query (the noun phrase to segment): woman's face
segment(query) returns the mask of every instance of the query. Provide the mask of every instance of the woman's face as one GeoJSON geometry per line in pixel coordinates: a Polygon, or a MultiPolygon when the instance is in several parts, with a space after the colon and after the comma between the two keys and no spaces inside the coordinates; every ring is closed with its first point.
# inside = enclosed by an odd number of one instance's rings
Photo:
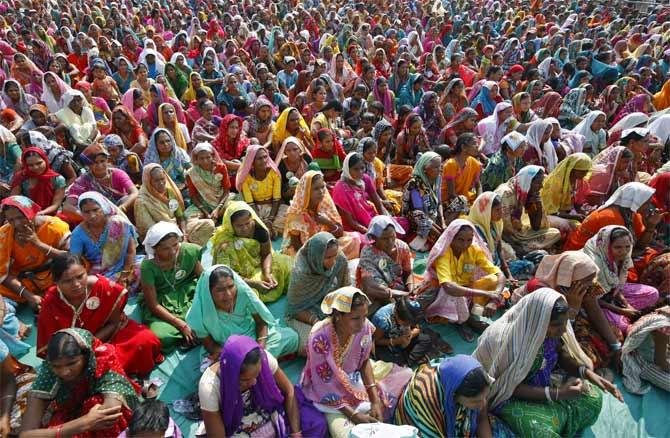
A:
{"type": "Polygon", "coordinates": [[[103,154],[98,154],[95,158],[92,164],[89,165],[89,168],[92,174],[97,178],[101,178],[106,177],[109,164],[108,157],[103,154]]]}
{"type": "Polygon", "coordinates": [[[169,78],[174,80],[176,77],[176,71],[174,67],[172,66],[166,66],[165,71],[165,73],[169,78]]]}
{"type": "Polygon", "coordinates": [[[349,168],[350,174],[353,180],[358,180],[362,179],[364,171],[364,165],[363,161],[359,161],[359,162],[349,168]]]}
{"type": "Polygon", "coordinates": [[[481,393],[477,395],[472,397],[468,397],[457,395],[455,397],[456,402],[468,409],[476,409],[480,410],[484,408],[486,404],[490,390],[487,386],[481,393]]]}
{"type": "Polygon", "coordinates": [[[54,91],[58,90],[58,84],[56,79],[52,74],[48,74],[46,75],[45,76],[45,82],[48,88],[54,91]]]}
{"type": "Polygon", "coordinates": [[[94,78],[100,80],[104,79],[106,77],[106,73],[104,69],[100,67],[97,67],[93,69],[94,78]]]}
{"type": "Polygon", "coordinates": [[[315,176],[312,180],[311,186],[310,199],[310,209],[316,209],[320,204],[324,198],[325,194],[326,185],[324,179],[320,176],[315,176]]]}
{"type": "Polygon", "coordinates": [[[10,84],[6,86],[6,93],[12,101],[17,102],[20,98],[20,92],[19,88],[16,84],[12,83],[10,83],[10,84]]]}
{"type": "Polygon", "coordinates": [[[344,314],[339,314],[336,319],[336,327],[346,334],[352,334],[360,332],[363,328],[367,318],[368,305],[367,303],[351,309],[351,312],[344,314]]]}
{"type": "Polygon", "coordinates": [[[530,96],[526,96],[519,101],[519,105],[521,110],[521,112],[526,112],[530,109],[531,101],[530,96]]]}
{"type": "Polygon", "coordinates": [[[68,357],[56,359],[49,361],[49,365],[55,375],[64,382],[71,383],[77,380],[82,374],[87,363],[86,358],[82,355],[78,355],[73,357],[68,357]]]}
{"type": "MultiPolygon", "coordinates": [[[[86,297],[87,291],[87,284],[88,276],[85,267],[79,264],[74,264],[63,272],[58,282],[56,282],[58,289],[66,298],[70,302],[78,303],[86,297]]],[[[98,205],[94,203],[88,203],[91,204],[98,205]]]]}
{"type": "Polygon", "coordinates": [[[197,75],[193,75],[191,79],[192,85],[194,89],[198,89],[201,87],[202,81],[201,83],[201,78],[197,75]]]}
{"type": "Polygon", "coordinates": [[[506,108],[500,111],[499,114],[498,119],[502,121],[505,121],[509,119],[513,114],[513,109],[511,106],[510,108],[506,108]]]}
{"type": "Polygon", "coordinates": [[[262,361],[259,360],[258,363],[246,368],[244,371],[240,372],[240,392],[242,393],[250,389],[256,385],[258,377],[262,369],[262,361]]]}
{"type": "Polygon", "coordinates": [[[237,92],[238,81],[236,77],[231,75],[227,83],[228,92],[237,92]]]}
{"type": "Polygon", "coordinates": [[[31,155],[26,158],[26,165],[30,172],[36,175],[42,175],[46,170],[46,162],[39,156],[35,155],[31,155]]]}
{"type": "Polygon", "coordinates": [[[80,114],[83,109],[83,104],[84,102],[82,97],[80,96],[74,96],[69,104],[69,108],[74,112],[78,114],[80,114]]]}
{"type": "Polygon", "coordinates": [[[287,143],[284,152],[286,155],[288,161],[294,163],[298,162],[301,158],[301,150],[297,144],[293,143],[289,142],[291,143],[287,143]]]}
{"type": "Polygon", "coordinates": [[[227,134],[230,139],[235,139],[239,135],[240,129],[240,125],[238,120],[233,120],[235,121],[230,122],[227,129],[227,134]]]}
{"type": "Polygon", "coordinates": [[[146,68],[139,68],[137,71],[137,77],[138,79],[143,81],[147,79],[148,75],[148,72],[146,68]]]}
{"type": "Polygon", "coordinates": [[[393,130],[391,129],[387,129],[380,135],[379,139],[379,143],[386,145],[389,143],[393,134],[393,130]]]}
{"type": "Polygon", "coordinates": [[[169,105],[165,105],[161,110],[163,118],[164,121],[166,125],[171,125],[175,123],[176,121],[176,113],[174,107],[173,107],[169,105]]]}
{"type": "Polygon", "coordinates": [[[422,126],[422,122],[420,118],[416,117],[414,119],[409,127],[409,131],[410,135],[417,135],[421,132],[422,126]]]}
{"type": "Polygon", "coordinates": [[[212,152],[208,150],[204,150],[197,153],[195,157],[195,164],[201,168],[207,171],[211,171],[213,169],[214,161],[214,156],[212,152]]]}
{"type": "Polygon", "coordinates": [[[316,90],[316,91],[314,95],[315,99],[316,102],[321,104],[324,103],[327,97],[327,93],[325,89],[326,88],[321,87],[316,90]]]}
{"type": "Polygon", "coordinates": [[[339,247],[336,243],[328,246],[324,254],[323,265],[325,270],[329,270],[335,265],[339,251],[339,247]]]}
{"type": "Polygon", "coordinates": [[[171,154],[173,150],[173,145],[170,137],[166,132],[162,132],[157,135],[156,142],[157,149],[160,155],[166,156],[171,154]]]}
{"type": "Polygon", "coordinates": [[[591,130],[596,133],[598,132],[605,127],[606,123],[606,117],[603,115],[599,115],[593,122],[591,125],[591,130]]]}
{"type": "Polygon", "coordinates": [[[246,238],[252,238],[255,228],[255,222],[253,218],[250,213],[244,213],[246,214],[241,214],[237,217],[231,222],[236,236],[246,238]]]}
{"type": "Polygon", "coordinates": [[[472,229],[468,227],[462,227],[454,237],[450,245],[453,251],[460,253],[462,253],[468,249],[471,245],[474,237],[472,229]]]}
{"type": "Polygon", "coordinates": [[[214,286],[210,290],[210,292],[216,308],[222,311],[231,313],[234,308],[237,294],[237,290],[233,278],[227,277],[220,277],[214,286]]]}
{"type": "Polygon", "coordinates": [[[47,120],[46,116],[40,111],[32,111],[31,113],[30,111],[30,116],[35,125],[38,127],[42,126],[46,124],[47,120]]]}
{"type": "Polygon", "coordinates": [[[545,130],[545,131],[540,142],[540,144],[543,144],[549,140],[550,140],[553,130],[553,126],[549,125],[545,130]]]}
{"type": "Polygon", "coordinates": [[[374,162],[375,159],[377,154],[377,145],[375,144],[371,146],[363,153],[364,160],[370,163],[374,162]]]}
{"type": "Polygon", "coordinates": [[[499,203],[493,205],[491,208],[491,213],[490,218],[491,222],[495,222],[499,221],[503,219],[503,207],[501,202],[497,202],[499,203]]]}
{"type": "Polygon", "coordinates": [[[175,261],[179,252],[180,246],[180,239],[176,236],[172,236],[167,238],[160,241],[154,248],[156,258],[160,261],[167,263],[171,263],[175,261]]]}
{"type": "Polygon", "coordinates": [[[344,62],[344,57],[340,54],[338,54],[336,58],[336,66],[338,70],[343,68],[344,62]]]}
{"type": "Polygon", "coordinates": [[[620,263],[625,261],[629,256],[632,249],[632,242],[629,236],[624,236],[616,239],[611,242],[610,247],[611,253],[613,258],[615,262],[620,263]]]}
{"type": "Polygon", "coordinates": [[[620,172],[627,171],[633,159],[629,158],[621,157],[617,162],[616,168],[616,172],[620,172]]]}
{"type": "Polygon", "coordinates": [[[272,110],[270,106],[266,105],[260,108],[257,112],[257,116],[259,120],[264,121],[270,120],[270,119],[272,115],[272,110]]]}
{"type": "Polygon", "coordinates": [[[547,330],[546,337],[549,338],[558,339],[565,333],[567,325],[568,319],[568,311],[562,314],[555,320],[550,321],[547,330]]]}
{"type": "Polygon", "coordinates": [[[477,118],[475,117],[469,117],[464,120],[463,125],[463,126],[467,132],[468,130],[468,132],[473,130],[477,123],[477,118]]]}
{"type": "MultiPolygon", "coordinates": [[[[150,92],[150,97],[151,101],[154,105],[158,105],[161,103],[160,100],[160,96],[157,92],[152,89],[150,92]]],[[[137,99],[135,99],[136,107],[137,105],[137,99]]]]}
{"type": "Polygon", "coordinates": [[[425,165],[424,172],[430,182],[434,182],[439,176],[441,164],[441,160],[438,156],[425,165]]]}
{"type": "Polygon", "coordinates": [[[88,200],[83,202],[80,208],[81,213],[84,220],[87,224],[95,226],[101,226],[105,224],[107,217],[98,203],[93,201],[88,200]]]}
{"type": "Polygon", "coordinates": [[[254,159],[254,168],[259,170],[263,170],[267,169],[267,163],[269,155],[268,154],[267,150],[264,148],[260,148],[257,152],[254,159]]]}
{"type": "Polygon", "coordinates": [[[162,194],[166,193],[167,189],[167,180],[164,172],[161,169],[157,168],[150,173],[151,179],[151,185],[157,192],[162,194]]]}
{"type": "Polygon", "coordinates": [[[393,226],[389,225],[380,235],[374,242],[374,246],[378,249],[390,255],[395,247],[396,241],[396,232],[393,226]]]}
{"type": "Polygon", "coordinates": [[[122,128],[122,129],[128,126],[128,119],[125,114],[121,111],[115,111],[113,114],[113,122],[114,126],[118,128],[122,128]]]}

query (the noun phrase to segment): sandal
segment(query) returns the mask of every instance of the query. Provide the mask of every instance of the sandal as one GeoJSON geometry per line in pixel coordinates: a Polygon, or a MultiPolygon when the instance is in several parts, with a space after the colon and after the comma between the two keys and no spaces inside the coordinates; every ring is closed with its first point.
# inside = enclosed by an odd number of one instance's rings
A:
{"type": "Polygon", "coordinates": [[[468,320],[466,323],[469,328],[480,334],[486,330],[489,326],[489,324],[485,322],[481,321],[473,320],[468,320]]]}
{"type": "Polygon", "coordinates": [[[474,342],[475,338],[475,334],[470,327],[465,324],[457,324],[456,329],[458,333],[462,338],[466,342],[470,343],[474,342]]]}
{"type": "Polygon", "coordinates": [[[158,385],[150,380],[145,380],[142,385],[142,389],[141,391],[142,397],[146,400],[155,399],[158,395],[158,385]]]}

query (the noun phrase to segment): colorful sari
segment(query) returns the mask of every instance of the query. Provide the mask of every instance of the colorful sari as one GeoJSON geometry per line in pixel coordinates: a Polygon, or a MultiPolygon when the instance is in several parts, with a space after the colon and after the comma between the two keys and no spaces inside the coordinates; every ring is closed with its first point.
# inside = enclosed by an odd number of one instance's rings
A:
{"type": "Polygon", "coordinates": [[[42,209],[49,207],[52,203],[56,189],[63,189],[65,185],[65,181],[63,177],[52,169],[48,157],[44,151],[37,147],[28,147],[23,152],[21,158],[22,167],[14,176],[11,183],[12,187],[21,187],[21,193],[28,197],[42,209]],[[36,154],[45,162],[45,169],[43,173],[39,174],[35,173],[28,167],[26,157],[29,154],[36,154]],[[35,180],[35,184],[29,189],[28,186],[31,179],[35,180]]]}
{"type": "Polygon", "coordinates": [[[72,233],[70,251],[85,258],[91,265],[89,269],[89,274],[99,274],[113,280],[120,275],[125,263],[129,246],[137,246],[137,233],[134,227],[123,212],[98,192],[87,192],[79,196],[78,205],[80,210],[83,202],[87,200],[95,202],[107,217],[105,228],[98,241],[94,242],[80,223],[72,233]]]}
{"type": "MultiPolygon", "coordinates": [[[[255,222],[255,227],[259,227],[267,233],[269,232],[263,222],[249,205],[243,202],[236,201],[230,203],[223,217],[221,226],[216,230],[212,239],[212,254],[214,263],[229,266],[243,278],[257,281],[263,278],[261,254],[261,244],[257,239],[240,237],[235,234],[231,219],[232,215],[239,211],[245,211],[249,213],[255,222]]],[[[272,265],[271,272],[278,284],[276,288],[268,292],[255,290],[262,301],[266,303],[275,301],[283,295],[288,286],[293,261],[291,257],[277,252],[272,252],[272,265]]]]}
{"type": "Polygon", "coordinates": [[[146,327],[127,317],[123,311],[128,299],[127,291],[124,287],[98,274],[94,287],[90,288],[84,305],[76,309],[56,286],[52,286],[45,294],[42,304],[49,313],[39,313],[37,320],[38,329],[37,336],[37,355],[45,359],[49,340],[57,331],[68,328],[80,328],[95,334],[102,329],[114,313],[119,312],[121,316],[121,328],[110,337],[108,343],[114,345],[119,363],[127,374],[132,375],[147,376],[153,369],[155,365],[163,360],[160,350],[160,342],[154,333],[146,327]]]}
{"type": "MultiPolygon", "coordinates": [[[[35,294],[40,294],[54,284],[48,264],[49,258],[32,243],[21,244],[14,239],[14,228],[10,223],[6,223],[0,227],[0,294],[21,304],[26,300],[1,283],[10,275],[18,278],[26,289],[35,294]]],[[[40,208],[28,198],[21,196],[11,196],[4,199],[0,205],[4,209],[10,207],[16,208],[31,222],[35,225],[35,233],[41,242],[54,248],[61,248],[66,247],[70,237],[69,225],[56,217],[46,216],[36,216],[40,208]]]]}
{"type": "MultiPolygon", "coordinates": [[[[198,281],[192,305],[186,316],[186,321],[200,339],[209,337],[218,345],[223,345],[232,336],[241,335],[255,339],[257,335],[256,329],[257,325],[255,318],[258,317],[264,321],[268,328],[265,350],[277,358],[295,352],[298,348],[298,335],[288,327],[280,327],[273,316],[254,290],[233,270],[233,279],[236,290],[235,303],[231,314],[217,308],[212,298],[212,293],[210,287],[210,277],[213,271],[219,268],[227,268],[222,265],[214,265],[205,271],[198,281]]],[[[206,351],[203,347],[202,352],[206,356],[206,351]]]]}
{"type": "Polygon", "coordinates": [[[555,215],[560,213],[569,212],[575,207],[575,199],[576,193],[581,182],[579,181],[573,186],[570,179],[573,171],[585,171],[590,172],[592,165],[590,157],[582,152],[570,155],[560,162],[556,168],[547,176],[541,191],[541,195],[544,212],[549,215],[555,215]]]}
{"type": "Polygon", "coordinates": [[[146,165],[143,170],[142,179],[142,184],[134,209],[136,227],[141,238],[144,237],[151,226],[159,222],[166,222],[177,223],[184,215],[184,204],[183,199],[179,190],[168,174],[162,169],[167,181],[167,191],[163,194],[159,193],[153,186],[151,182],[151,173],[153,169],[162,168],[159,164],[152,163],[146,165]]]}
{"type": "MultiPolygon", "coordinates": [[[[322,225],[317,223],[315,219],[317,213],[326,216],[332,223],[341,224],[342,220],[332,199],[330,193],[326,190],[323,195],[323,199],[313,213],[309,209],[312,190],[311,186],[314,177],[322,173],[312,170],[306,172],[301,178],[297,186],[293,197],[286,213],[286,219],[283,236],[282,253],[289,255],[295,255],[296,250],[291,245],[291,236],[298,236],[302,245],[318,232],[329,231],[322,225]]],[[[344,232],[342,236],[337,239],[340,248],[348,259],[358,258],[360,251],[361,244],[364,238],[359,232],[344,232]]]]}
{"type": "Polygon", "coordinates": [[[160,165],[175,183],[179,186],[185,183],[186,173],[191,166],[191,161],[185,149],[179,146],[169,129],[165,128],[157,128],[152,134],[146,153],[144,161],[145,164],[155,163],[160,165]],[[172,150],[169,157],[165,160],[161,160],[157,145],[157,138],[160,133],[167,133],[170,139],[172,146],[172,150]]]}
{"type": "MultiPolygon", "coordinates": [[[[367,228],[372,218],[378,214],[375,207],[370,200],[376,189],[372,180],[369,176],[364,174],[361,180],[355,180],[351,178],[349,170],[349,162],[351,157],[357,153],[349,153],[343,163],[343,170],[341,179],[336,184],[332,192],[333,200],[339,208],[350,213],[354,221],[355,221],[367,228]]],[[[345,230],[350,231],[348,224],[344,223],[345,230]]]]}
{"type": "Polygon", "coordinates": [[[86,330],[74,328],[60,330],[71,336],[85,353],[87,361],[84,371],[84,379],[78,380],[76,384],[64,384],[47,362],[43,363],[39,368],[37,377],[30,390],[30,396],[50,402],[49,410],[53,413],[45,427],[56,428],[85,415],[96,405],[103,404],[105,397],[113,397],[122,402],[121,415],[110,428],[86,432],[73,436],[77,438],[87,438],[116,436],[128,427],[132,415],[132,411],[139,402],[139,389],[127,376],[119,362],[115,347],[109,344],[103,343],[86,330]]]}
{"type": "Polygon", "coordinates": [[[431,184],[425,173],[425,167],[432,161],[439,158],[438,154],[434,152],[427,152],[422,155],[414,166],[411,177],[405,186],[403,192],[401,215],[409,220],[411,230],[421,237],[427,238],[433,228],[433,224],[442,222],[440,209],[441,205],[441,178],[439,174],[435,181],[431,184]]]}
{"type": "Polygon", "coordinates": [[[633,180],[632,160],[627,169],[621,173],[617,171],[618,163],[626,147],[622,146],[614,146],[605,149],[596,156],[592,162],[592,171],[590,177],[585,178],[585,190],[587,193],[583,195],[593,205],[600,205],[613,194],[613,192],[621,186],[633,180]]]}
{"type": "Polygon", "coordinates": [[[228,114],[222,119],[218,135],[212,143],[221,159],[225,161],[241,160],[246,150],[250,143],[250,141],[243,133],[242,127],[243,121],[240,117],[233,114],[228,114]],[[239,125],[239,129],[237,137],[235,139],[231,140],[228,135],[228,129],[230,124],[235,121],[237,121],[239,125]]]}

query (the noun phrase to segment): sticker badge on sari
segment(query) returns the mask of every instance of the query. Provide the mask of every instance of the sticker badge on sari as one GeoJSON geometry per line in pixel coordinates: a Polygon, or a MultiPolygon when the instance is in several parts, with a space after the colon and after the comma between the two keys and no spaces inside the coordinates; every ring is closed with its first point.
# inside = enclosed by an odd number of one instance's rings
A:
{"type": "Polygon", "coordinates": [[[179,204],[177,200],[175,199],[170,199],[168,203],[168,207],[171,212],[175,212],[179,208],[179,204]]]}
{"type": "Polygon", "coordinates": [[[186,275],[186,271],[182,269],[179,269],[175,274],[175,278],[176,280],[180,280],[184,278],[186,275]]]}
{"type": "Polygon", "coordinates": [[[467,263],[466,262],[463,266],[463,268],[464,272],[469,273],[470,273],[474,272],[475,268],[475,265],[467,263]]]}
{"type": "Polygon", "coordinates": [[[235,249],[239,251],[240,250],[243,248],[244,244],[245,243],[241,240],[236,240],[234,244],[235,249]]]}
{"type": "Polygon", "coordinates": [[[360,345],[361,345],[361,348],[367,348],[371,343],[371,337],[368,335],[362,337],[360,345]]]}
{"type": "Polygon", "coordinates": [[[95,310],[99,308],[100,306],[100,299],[97,297],[91,297],[86,300],[85,305],[88,310],[95,310]]]}
{"type": "Polygon", "coordinates": [[[256,183],[252,183],[250,187],[251,191],[257,191],[258,189],[258,184],[256,183]]]}
{"type": "Polygon", "coordinates": [[[387,261],[384,259],[380,259],[378,263],[378,266],[380,270],[385,270],[387,266],[387,261]]]}

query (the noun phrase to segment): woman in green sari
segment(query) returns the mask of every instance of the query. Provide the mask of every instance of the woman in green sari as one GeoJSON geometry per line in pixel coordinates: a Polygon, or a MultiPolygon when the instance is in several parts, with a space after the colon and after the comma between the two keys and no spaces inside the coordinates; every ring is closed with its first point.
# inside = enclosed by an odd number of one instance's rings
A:
{"type": "Polygon", "coordinates": [[[204,351],[213,360],[218,359],[224,344],[231,335],[248,336],[256,340],[263,348],[274,356],[279,357],[296,352],[298,348],[298,336],[291,328],[278,326],[272,314],[240,276],[227,266],[221,265],[214,265],[201,276],[197,284],[193,304],[186,317],[186,321],[203,343],[204,351]]]}
{"type": "Polygon", "coordinates": [[[184,74],[175,64],[171,63],[167,63],[165,66],[165,74],[168,82],[174,91],[175,95],[179,98],[181,97],[188,87],[188,79],[184,74]]]}
{"type": "Polygon", "coordinates": [[[175,224],[167,222],[158,222],[150,228],[144,241],[146,256],[141,265],[141,278],[144,301],[142,307],[143,320],[161,341],[161,351],[167,355],[179,346],[190,347],[198,342],[197,336],[185,320],[186,315],[192,304],[197,279],[203,271],[200,261],[200,247],[194,244],[181,242],[183,234],[175,224]]]}
{"type": "Polygon", "coordinates": [[[246,202],[236,201],[230,203],[224,215],[221,226],[216,230],[212,239],[213,264],[223,264],[232,268],[259,296],[261,300],[266,303],[277,301],[286,291],[293,261],[291,257],[272,251],[269,231],[253,209],[246,202]]]}

